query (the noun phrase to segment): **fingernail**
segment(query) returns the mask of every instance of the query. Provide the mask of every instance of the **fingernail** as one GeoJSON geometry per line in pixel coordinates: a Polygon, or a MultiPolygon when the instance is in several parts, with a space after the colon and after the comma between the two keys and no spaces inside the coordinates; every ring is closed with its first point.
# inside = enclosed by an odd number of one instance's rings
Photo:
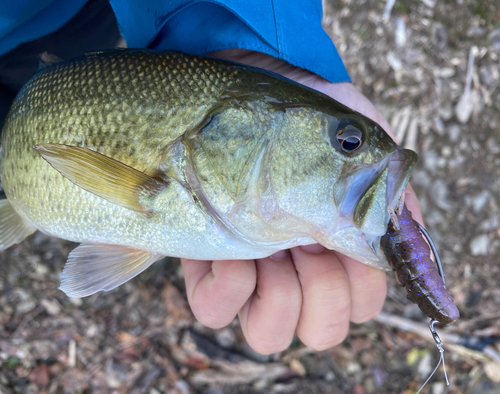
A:
{"type": "Polygon", "coordinates": [[[299,246],[300,249],[306,253],[319,254],[325,251],[326,249],[325,247],[319,244],[312,244],[308,245],[303,245],[299,246]]]}
{"type": "Polygon", "coordinates": [[[270,258],[277,261],[281,261],[285,260],[288,256],[289,255],[289,251],[287,250],[281,250],[271,255],[270,258]]]}

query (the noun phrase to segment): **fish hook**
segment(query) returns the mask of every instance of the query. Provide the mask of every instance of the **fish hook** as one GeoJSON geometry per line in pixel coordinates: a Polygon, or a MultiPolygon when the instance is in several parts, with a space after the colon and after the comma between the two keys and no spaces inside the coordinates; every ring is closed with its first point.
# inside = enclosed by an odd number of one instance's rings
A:
{"type": "Polygon", "coordinates": [[[432,318],[429,324],[429,328],[438,349],[440,353],[440,358],[436,366],[430,375],[417,392],[416,394],[419,394],[429,381],[435,373],[441,364],[442,362],[445,377],[447,385],[449,385],[449,382],[446,370],[444,355],[444,350],[442,346],[442,342],[434,326],[438,321],[432,318]]]}
{"type": "Polygon", "coordinates": [[[431,238],[429,233],[417,222],[416,221],[414,222],[418,225],[419,229],[426,239],[430,246],[434,256],[435,262],[437,266],[439,274],[443,281],[443,283],[446,288],[445,280],[445,276],[441,261],[436,247],[431,238]]]}
{"type": "MultiPolygon", "coordinates": [[[[449,385],[448,375],[447,375],[444,356],[444,351],[440,337],[436,330],[435,325],[440,322],[432,318],[429,323],[429,327],[431,334],[440,353],[440,358],[437,365],[433,371],[417,392],[416,394],[419,394],[435,373],[441,364],[442,362],[445,377],[447,385],[449,385]]],[[[424,236],[429,244],[434,256],[435,262],[437,266],[439,274],[443,281],[444,286],[446,287],[445,281],[445,277],[444,272],[440,258],[436,248],[428,232],[417,222],[416,222],[421,232],[424,236]]]]}

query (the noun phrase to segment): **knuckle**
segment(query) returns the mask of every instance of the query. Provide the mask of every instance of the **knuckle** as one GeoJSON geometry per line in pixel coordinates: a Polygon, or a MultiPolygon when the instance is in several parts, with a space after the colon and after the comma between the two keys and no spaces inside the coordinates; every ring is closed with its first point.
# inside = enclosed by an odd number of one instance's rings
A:
{"type": "Polygon", "coordinates": [[[260,297],[266,299],[270,303],[276,305],[286,304],[287,305],[295,305],[301,301],[301,296],[300,289],[293,283],[278,283],[269,288],[262,289],[258,289],[258,293],[260,297]]]}
{"type": "Polygon", "coordinates": [[[285,338],[281,338],[270,341],[261,339],[252,338],[248,336],[247,341],[251,348],[257,352],[257,353],[266,355],[279,352],[284,350],[288,348],[292,341],[292,339],[285,338]]]}
{"type": "Polygon", "coordinates": [[[340,277],[337,270],[331,270],[321,275],[318,275],[314,277],[312,285],[314,286],[314,292],[317,296],[321,296],[326,298],[338,294],[344,294],[349,292],[349,283],[345,277],[340,277]]]}
{"type": "Polygon", "coordinates": [[[223,293],[227,293],[227,296],[233,296],[246,295],[247,297],[254,291],[256,284],[256,279],[255,275],[240,275],[222,274],[216,279],[223,293]]]}
{"type": "Polygon", "coordinates": [[[341,343],[347,336],[349,328],[349,324],[345,322],[339,322],[337,323],[333,323],[325,327],[320,333],[316,332],[303,335],[298,334],[300,338],[305,345],[316,351],[320,351],[328,349],[341,343]]]}
{"type": "Polygon", "coordinates": [[[381,311],[383,304],[382,302],[379,307],[373,308],[362,308],[361,310],[357,309],[354,309],[351,315],[351,321],[354,323],[363,323],[367,321],[372,319],[374,317],[381,311]]]}
{"type": "Polygon", "coordinates": [[[370,291],[358,292],[353,295],[351,315],[351,321],[355,323],[362,323],[371,319],[381,311],[386,297],[386,284],[384,280],[381,283],[370,287],[370,291]]]}
{"type": "Polygon", "coordinates": [[[233,317],[221,316],[221,315],[201,309],[197,311],[193,310],[193,312],[197,320],[203,325],[209,328],[213,329],[217,329],[222,328],[228,325],[235,318],[233,317]]]}

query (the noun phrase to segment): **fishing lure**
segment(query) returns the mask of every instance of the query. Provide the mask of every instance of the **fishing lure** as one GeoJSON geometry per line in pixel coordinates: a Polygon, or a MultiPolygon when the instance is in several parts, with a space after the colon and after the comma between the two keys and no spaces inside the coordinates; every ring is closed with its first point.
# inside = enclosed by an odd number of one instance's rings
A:
{"type": "Polygon", "coordinates": [[[459,316],[459,312],[452,298],[445,285],[443,269],[435,247],[430,237],[423,227],[414,221],[409,211],[404,204],[400,210],[392,214],[386,234],[381,238],[381,247],[391,267],[395,272],[398,283],[406,289],[408,299],[418,305],[427,316],[443,325],[449,324],[457,320],[459,316]],[[431,246],[436,262],[431,259],[429,245],[431,246]]]}
{"type": "Polygon", "coordinates": [[[442,362],[447,385],[449,383],[445,366],[442,342],[435,328],[435,324],[447,325],[459,319],[459,312],[450,294],[446,288],[443,268],[436,248],[428,232],[417,222],[413,219],[411,213],[403,203],[404,193],[400,200],[399,206],[395,212],[389,206],[389,212],[391,217],[386,234],[381,239],[381,248],[396,276],[398,283],[406,289],[408,299],[417,304],[422,311],[430,318],[429,328],[440,354],[440,359],[434,370],[416,394],[420,393],[442,362]],[[431,258],[430,253],[431,249],[434,255],[435,263],[431,258]]]}

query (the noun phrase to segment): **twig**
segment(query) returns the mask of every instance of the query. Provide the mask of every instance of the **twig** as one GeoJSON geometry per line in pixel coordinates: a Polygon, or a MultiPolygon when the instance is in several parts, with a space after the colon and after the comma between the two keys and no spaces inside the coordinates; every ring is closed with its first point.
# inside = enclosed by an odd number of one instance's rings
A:
{"type": "Polygon", "coordinates": [[[389,21],[390,15],[396,1],[397,0],[387,0],[386,4],[382,18],[383,22],[386,23],[389,21]]]}
{"type": "MultiPolygon", "coordinates": [[[[447,332],[443,329],[440,335],[444,346],[450,350],[461,355],[467,356],[479,361],[487,361],[492,360],[500,362],[500,354],[491,346],[485,346],[481,351],[470,349],[462,344],[471,342],[471,338],[447,332]]],[[[433,343],[435,342],[429,334],[427,325],[410,320],[402,317],[381,312],[373,319],[382,324],[398,329],[402,331],[411,332],[433,343]]]]}
{"type": "Polygon", "coordinates": [[[42,306],[38,305],[34,310],[25,315],[11,336],[10,339],[12,339],[16,338],[21,335],[21,331],[30,323],[32,322],[34,318],[38,316],[39,314],[45,310],[42,306]]]}

